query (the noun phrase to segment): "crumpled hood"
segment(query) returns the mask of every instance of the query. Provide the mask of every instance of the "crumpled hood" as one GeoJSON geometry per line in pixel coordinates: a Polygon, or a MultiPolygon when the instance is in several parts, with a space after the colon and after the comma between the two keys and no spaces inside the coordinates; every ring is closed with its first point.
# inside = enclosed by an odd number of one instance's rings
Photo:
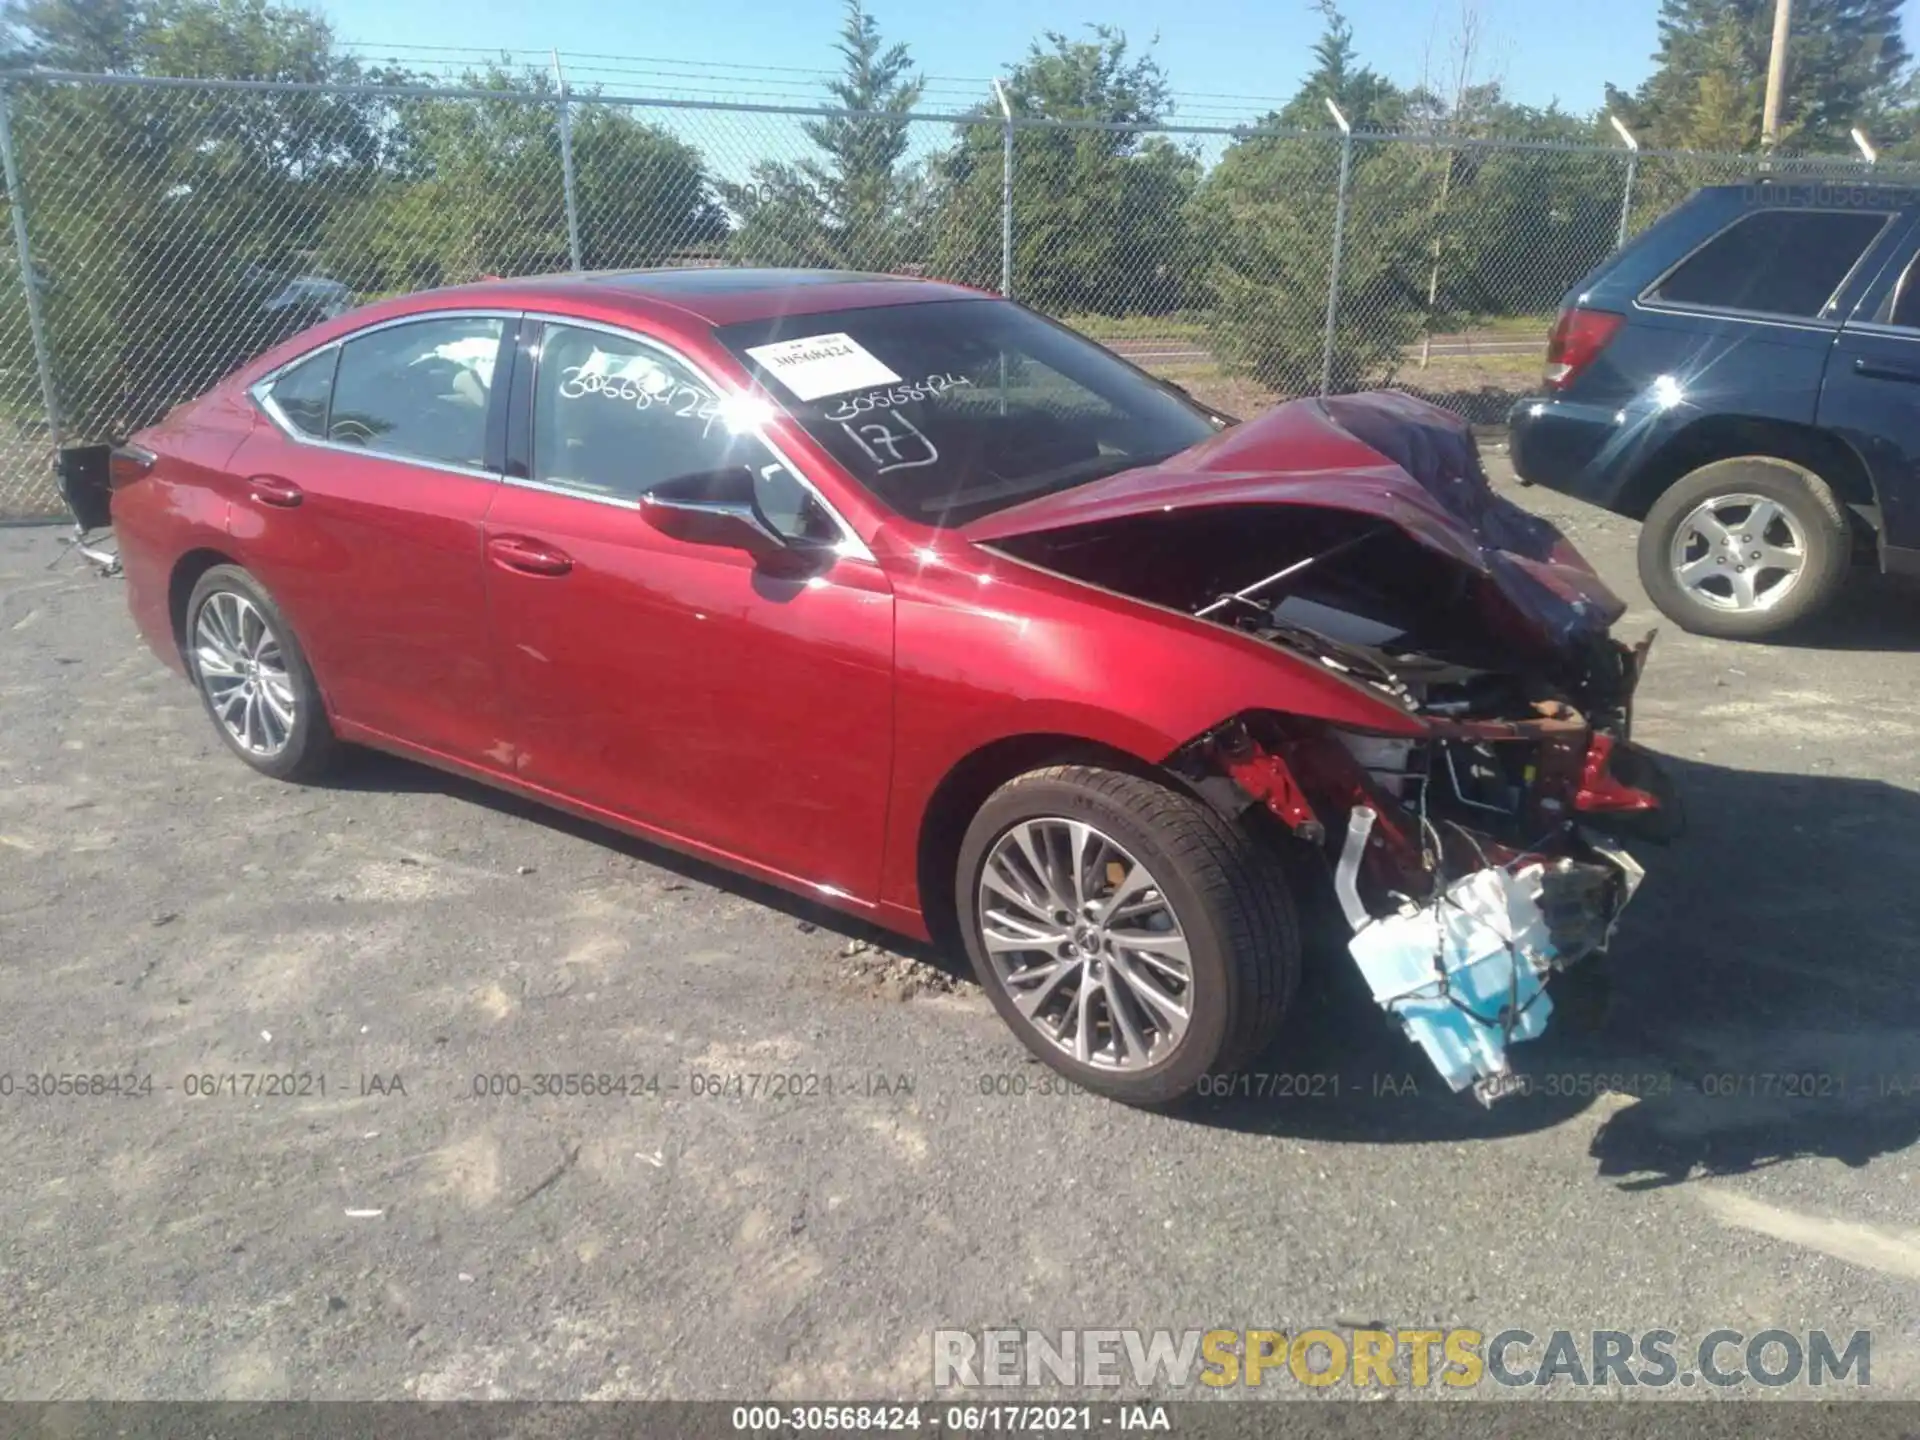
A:
{"type": "Polygon", "coordinates": [[[1455,414],[1399,392],[1382,392],[1286,402],[1161,462],[1027,502],[972,522],[961,531],[970,540],[983,543],[1206,507],[1303,506],[1354,512],[1391,522],[1422,545],[1491,578],[1508,600],[1559,644],[1606,630],[1626,609],[1558,529],[1492,492],[1467,423],[1455,414]]]}

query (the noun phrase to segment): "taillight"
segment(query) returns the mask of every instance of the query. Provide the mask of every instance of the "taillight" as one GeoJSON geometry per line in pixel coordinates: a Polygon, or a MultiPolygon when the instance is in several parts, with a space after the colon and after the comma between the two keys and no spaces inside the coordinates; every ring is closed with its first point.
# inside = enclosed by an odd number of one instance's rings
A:
{"type": "Polygon", "coordinates": [[[143,478],[151,471],[157,457],[153,452],[139,445],[128,443],[113,448],[109,460],[109,476],[111,488],[118,490],[143,478]]]}
{"type": "Polygon", "coordinates": [[[1611,341],[1624,319],[1620,314],[1571,306],[1560,313],[1550,335],[1543,382],[1549,390],[1566,390],[1611,341]]]}

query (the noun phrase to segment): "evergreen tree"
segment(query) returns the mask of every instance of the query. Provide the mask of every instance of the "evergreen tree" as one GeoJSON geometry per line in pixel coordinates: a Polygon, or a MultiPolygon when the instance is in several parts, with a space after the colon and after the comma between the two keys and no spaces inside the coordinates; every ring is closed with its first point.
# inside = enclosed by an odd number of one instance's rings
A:
{"type": "MultiPolygon", "coordinates": [[[[1151,53],[1133,54],[1124,32],[1093,25],[1086,40],[1048,31],[1009,73],[1004,89],[1016,117],[1099,123],[1103,128],[1061,129],[1022,128],[1015,131],[1014,289],[1018,299],[1060,315],[1162,313],[1177,307],[1196,267],[1183,221],[1185,205],[1198,181],[1199,164],[1192,154],[1161,136],[1143,136],[1142,129],[1165,119],[1170,103],[1166,73],[1151,53]]],[[[943,214],[933,259],[938,274],[997,288],[1000,274],[1000,200],[1003,138],[997,106],[978,110],[979,121],[961,127],[956,146],[942,161],[937,176],[943,214]]]]}
{"type": "Polygon", "coordinates": [[[886,46],[874,18],[858,0],[848,0],[837,49],[842,59],[842,74],[827,87],[835,106],[861,115],[835,116],[805,124],[804,133],[823,156],[794,164],[768,163],[755,167],[753,184],[721,187],[743,219],[732,246],[737,257],[761,263],[792,264],[887,271],[905,265],[914,252],[921,184],[916,168],[904,163],[910,143],[910,122],[904,118],[918,102],[924,89],[903,43],[886,46]]]}
{"type": "MultiPolygon", "coordinates": [[[[1631,95],[1609,85],[1608,102],[1647,144],[1667,148],[1752,149],[1759,143],[1761,110],[1772,37],[1774,0],[1663,0],[1655,72],[1631,95]]],[[[1782,143],[1810,150],[1846,150],[1849,128],[1886,107],[1909,58],[1900,30],[1900,0],[1795,0],[1788,52],[1788,75],[1782,102],[1782,143]]]]}

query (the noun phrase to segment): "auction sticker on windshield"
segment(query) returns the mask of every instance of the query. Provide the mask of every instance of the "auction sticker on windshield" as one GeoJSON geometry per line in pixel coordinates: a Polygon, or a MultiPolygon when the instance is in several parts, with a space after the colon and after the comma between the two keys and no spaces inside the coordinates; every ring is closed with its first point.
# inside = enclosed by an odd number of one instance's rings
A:
{"type": "Polygon", "coordinates": [[[808,401],[857,389],[897,383],[902,378],[848,335],[836,332],[752,347],[745,351],[799,400],[808,401]]]}

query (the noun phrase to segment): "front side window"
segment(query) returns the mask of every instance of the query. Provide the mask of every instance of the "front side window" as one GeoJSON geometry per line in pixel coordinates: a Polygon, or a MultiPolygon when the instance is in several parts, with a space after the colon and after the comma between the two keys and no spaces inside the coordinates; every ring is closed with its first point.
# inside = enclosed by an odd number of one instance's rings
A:
{"type": "Polygon", "coordinates": [[[1666,303],[1809,318],[1819,316],[1889,218],[1886,213],[1854,211],[1802,211],[1779,209],[1748,214],[1701,247],[1659,283],[1652,297],[1666,303]]]}
{"type": "Polygon", "coordinates": [[[884,504],[913,519],[939,526],[956,525],[1031,498],[1165,459],[1217,431],[1210,415],[1083,338],[1008,302],[954,299],[807,315],[723,327],[716,333],[823,447],[884,504]]]}
{"type": "Polygon", "coordinates": [[[393,456],[477,468],[484,466],[488,403],[505,322],[497,317],[461,316],[399,324],[348,341],[342,346],[325,435],[333,442],[393,456]]]}
{"type": "Polygon", "coordinates": [[[634,501],[660,483],[745,465],[752,470],[761,511],[775,529],[789,537],[833,541],[839,530],[821,505],[757,435],[731,429],[721,398],[699,373],[664,350],[638,339],[583,327],[549,324],[543,330],[533,399],[532,478],[541,483],[608,498],[634,501]]]}
{"type": "Polygon", "coordinates": [[[274,380],[268,392],[275,406],[288,424],[301,433],[313,438],[324,438],[339,348],[330,347],[321,353],[295,364],[274,380]]]}

